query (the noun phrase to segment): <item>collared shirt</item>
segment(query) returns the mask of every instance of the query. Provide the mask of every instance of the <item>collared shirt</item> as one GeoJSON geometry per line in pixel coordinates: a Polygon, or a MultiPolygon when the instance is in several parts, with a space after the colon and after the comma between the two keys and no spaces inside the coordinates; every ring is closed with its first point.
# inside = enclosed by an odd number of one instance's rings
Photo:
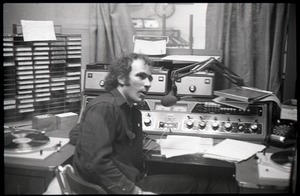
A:
{"type": "Polygon", "coordinates": [[[83,114],[78,130],[79,131],[74,156],[74,160],[73,164],[76,171],[82,178],[90,182],[100,185],[110,193],[129,193],[133,190],[135,183],[141,176],[142,167],[143,163],[142,158],[142,136],[143,138],[142,127],[141,112],[133,106],[132,108],[128,106],[126,99],[121,95],[119,91],[115,89],[92,100],[87,106],[83,114]]]}

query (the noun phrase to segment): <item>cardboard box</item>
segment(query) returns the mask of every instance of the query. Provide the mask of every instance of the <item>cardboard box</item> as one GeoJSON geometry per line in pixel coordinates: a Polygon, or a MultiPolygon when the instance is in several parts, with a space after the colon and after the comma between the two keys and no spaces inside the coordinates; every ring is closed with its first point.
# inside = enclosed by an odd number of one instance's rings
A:
{"type": "Polygon", "coordinates": [[[35,129],[47,131],[52,131],[56,130],[56,116],[55,116],[51,114],[46,114],[42,115],[34,116],[32,119],[32,128],[35,129]]]}
{"type": "Polygon", "coordinates": [[[56,122],[57,130],[69,131],[70,130],[77,124],[78,118],[78,114],[71,112],[67,112],[69,113],[63,113],[54,115],[56,116],[56,122]]]}
{"type": "Polygon", "coordinates": [[[280,118],[283,119],[287,119],[297,121],[297,100],[295,99],[290,99],[282,103],[281,108],[280,118]]]}

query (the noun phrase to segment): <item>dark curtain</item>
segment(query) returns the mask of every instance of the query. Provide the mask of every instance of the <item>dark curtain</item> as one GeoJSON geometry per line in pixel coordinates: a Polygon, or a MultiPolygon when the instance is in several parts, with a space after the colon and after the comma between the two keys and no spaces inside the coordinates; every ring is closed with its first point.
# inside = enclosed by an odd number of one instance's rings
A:
{"type": "MultiPolygon", "coordinates": [[[[287,4],[261,3],[208,3],[207,11],[206,32],[206,49],[223,49],[223,64],[239,76],[244,79],[245,85],[272,91],[280,99],[281,93],[281,75],[283,67],[285,37],[286,33],[287,11],[287,4]]],[[[224,78],[218,78],[216,81],[216,89],[224,89],[232,87],[232,84],[224,78]]]]}
{"type": "Polygon", "coordinates": [[[126,3],[101,3],[97,4],[90,4],[90,26],[90,60],[94,62],[97,61],[105,62],[109,62],[115,58],[120,56],[125,53],[133,52],[133,35],[135,34],[132,21],[126,3]]]}

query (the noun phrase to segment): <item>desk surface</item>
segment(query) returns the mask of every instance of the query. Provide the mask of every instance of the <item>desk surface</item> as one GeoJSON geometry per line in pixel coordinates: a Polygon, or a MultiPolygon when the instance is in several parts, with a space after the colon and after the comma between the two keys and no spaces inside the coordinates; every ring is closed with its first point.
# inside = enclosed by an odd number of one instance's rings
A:
{"type": "MultiPolygon", "coordinates": [[[[201,166],[225,168],[235,168],[236,174],[235,174],[237,183],[240,187],[255,188],[263,188],[265,187],[273,189],[287,189],[288,187],[277,184],[272,183],[260,182],[258,174],[258,167],[255,158],[253,157],[245,161],[236,164],[224,161],[213,159],[204,158],[202,154],[196,154],[180,156],[169,158],[160,155],[160,149],[153,141],[152,145],[156,145],[154,147],[150,145],[148,149],[144,149],[146,155],[149,161],[156,162],[197,165],[201,166]]],[[[6,167],[11,167],[27,169],[33,169],[51,171],[58,165],[62,164],[72,156],[74,152],[74,146],[69,143],[62,147],[60,151],[53,154],[48,157],[44,160],[40,160],[22,159],[20,162],[20,158],[4,157],[4,162],[6,167]]],[[[57,137],[68,138],[69,131],[55,130],[57,131],[52,131],[46,132],[46,135],[50,137],[57,137]]],[[[282,149],[271,147],[266,150],[272,153],[282,150],[282,149]]]]}
{"type": "MultiPolygon", "coordinates": [[[[237,163],[232,163],[215,159],[204,158],[202,154],[196,154],[180,156],[169,158],[163,157],[165,156],[160,155],[160,147],[152,141],[152,146],[150,145],[146,151],[146,155],[149,161],[170,163],[195,165],[213,167],[235,168],[235,178],[237,183],[239,187],[244,188],[264,189],[283,190],[287,190],[288,186],[281,183],[276,182],[272,181],[268,182],[269,181],[261,181],[259,178],[257,160],[256,162],[255,156],[253,156],[247,160],[237,163]]],[[[266,149],[266,153],[273,153],[287,149],[282,149],[270,146],[270,147],[266,149]]],[[[219,142],[214,142],[215,144],[219,142]]]]}
{"type": "Polygon", "coordinates": [[[198,154],[184,155],[168,158],[165,157],[160,154],[160,146],[154,142],[152,140],[151,142],[144,150],[148,161],[159,162],[163,162],[181,164],[186,164],[204,166],[217,167],[221,167],[234,168],[234,164],[229,162],[212,159],[205,158],[204,159],[203,154],[198,154]]]}

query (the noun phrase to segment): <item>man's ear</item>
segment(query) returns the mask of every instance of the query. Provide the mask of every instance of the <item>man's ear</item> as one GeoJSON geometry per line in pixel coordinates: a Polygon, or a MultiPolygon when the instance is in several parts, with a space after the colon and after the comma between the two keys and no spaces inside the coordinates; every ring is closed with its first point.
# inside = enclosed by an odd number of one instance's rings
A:
{"type": "Polygon", "coordinates": [[[118,82],[122,87],[125,83],[125,80],[123,76],[118,76],[118,82]]]}

